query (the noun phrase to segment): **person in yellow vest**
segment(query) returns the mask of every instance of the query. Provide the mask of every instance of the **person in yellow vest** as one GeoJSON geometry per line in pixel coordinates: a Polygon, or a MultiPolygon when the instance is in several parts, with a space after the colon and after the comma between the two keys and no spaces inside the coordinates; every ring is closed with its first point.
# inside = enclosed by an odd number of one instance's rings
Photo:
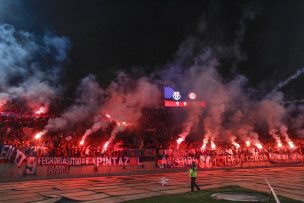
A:
{"type": "Polygon", "coordinates": [[[200,190],[200,187],[197,185],[196,180],[197,175],[197,171],[196,167],[195,162],[193,162],[190,168],[189,173],[189,174],[191,178],[191,192],[194,192],[194,187],[198,189],[196,190],[200,190]]]}

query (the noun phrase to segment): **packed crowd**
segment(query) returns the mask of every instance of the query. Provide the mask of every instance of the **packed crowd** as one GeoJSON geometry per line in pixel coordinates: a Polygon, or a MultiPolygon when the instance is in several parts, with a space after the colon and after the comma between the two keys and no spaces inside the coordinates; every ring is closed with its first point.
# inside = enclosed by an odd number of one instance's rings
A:
{"type": "Polygon", "coordinates": [[[271,152],[291,153],[290,152],[304,154],[304,139],[296,138],[292,138],[295,148],[293,149],[288,148],[286,143],[279,149],[274,141],[264,140],[260,140],[263,146],[261,149],[254,146],[247,146],[243,143],[241,143],[239,148],[230,143],[216,143],[216,148],[211,148],[210,144],[203,150],[201,150],[202,142],[200,141],[186,141],[177,147],[176,141],[176,137],[172,136],[161,136],[152,130],[148,131],[149,136],[138,135],[129,132],[117,137],[117,141],[105,151],[104,152],[103,145],[107,140],[101,136],[96,136],[84,145],[79,144],[83,130],[82,128],[77,129],[77,128],[70,132],[64,132],[48,133],[40,139],[35,139],[34,134],[42,130],[47,122],[47,118],[41,117],[32,117],[28,116],[24,117],[14,117],[3,115],[0,118],[0,144],[5,144],[12,145],[19,149],[24,151],[27,155],[46,156],[69,157],[99,156],[102,155],[129,155],[129,149],[156,149],[158,155],[161,150],[173,149],[174,150],[191,150],[193,155],[199,155],[203,154],[208,155],[226,155],[231,154],[235,155],[240,154],[257,154],[271,152]]]}
{"type": "Polygon", "coordinates": [[[269,153],[297,153],[304,154],[304,139],[298,138],[292,138],[295,148],[290,148],[288,144],[284,142],[282,147],[278,147],[276,142],[272,140],[266,139],[261,139],[259,140],[261,144],[261,149],[251,143],[248,147],[245,143],[238,142],[239,146],[237,146],[231,143],[224,142],[216,143],[216,147],[214,149],[208,144],[205,149],[202,149],[202,142],[197,141],[184,143],[178,146],[176,142],[172,142],[170,149],[186,150],[190,149],[195,152],[196,155],[237,155],[241,154],[248,155],[252,155],[269,153]]]}

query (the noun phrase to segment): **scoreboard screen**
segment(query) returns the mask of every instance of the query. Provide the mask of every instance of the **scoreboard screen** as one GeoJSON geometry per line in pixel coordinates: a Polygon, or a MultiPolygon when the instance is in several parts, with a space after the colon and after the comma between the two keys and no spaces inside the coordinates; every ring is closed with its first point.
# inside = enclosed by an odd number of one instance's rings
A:
{"type": "Polygon", "coordinates": [[[165,86],[164,89],[164,105],[167,107],[191,107],[196,106],[205,107],[205,101],[200,100],[195,92],[190,91],[188,92],[182,92],[175,89],[171,87],[167,86],[165,86]]]}

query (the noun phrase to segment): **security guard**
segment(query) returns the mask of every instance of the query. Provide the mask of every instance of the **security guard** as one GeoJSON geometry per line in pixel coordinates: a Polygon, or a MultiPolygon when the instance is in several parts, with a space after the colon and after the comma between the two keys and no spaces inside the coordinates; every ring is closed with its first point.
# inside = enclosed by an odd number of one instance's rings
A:
{"type": "Polygon", "coordinates": [[[197,172],[196,166],[194,161],[190,167],[189,174],[191,178],[191,192],[194,192],[194,187],[198,188],[197,189],[197,190],[201,190],[200,189],[196,182],[197,172]]]}

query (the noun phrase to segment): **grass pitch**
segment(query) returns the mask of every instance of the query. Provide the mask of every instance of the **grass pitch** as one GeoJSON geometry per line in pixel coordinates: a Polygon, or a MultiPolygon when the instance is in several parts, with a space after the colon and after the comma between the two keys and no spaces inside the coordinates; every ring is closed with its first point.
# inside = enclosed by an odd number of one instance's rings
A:
{"type": "MultiPolygon", "coordinates": [[[[231,203],[234,201],[218,200],[214,199],[214,198],[210,196],[215,193],[222,192],[241,192],[252,193],[261,194],[266,196],[269,197],[269,194],[241,188],[237,186],[229,186],[231,187],[226,187],[213,189],[203,190],[194,192],[182,193],[184,194],[165,195],[154,197],[136,200],[128,201],[128,203],[231,203]]],[[[285,197],[279,196],[281,203],[299,203],[302,201],[293,200],[285,197]]],[[[273,197],[272,197],[270,202],[275,203],[275,201],[273,197]]],[[[233,202],[236,203],[245,203],[243,202],[233,202]]]]}

